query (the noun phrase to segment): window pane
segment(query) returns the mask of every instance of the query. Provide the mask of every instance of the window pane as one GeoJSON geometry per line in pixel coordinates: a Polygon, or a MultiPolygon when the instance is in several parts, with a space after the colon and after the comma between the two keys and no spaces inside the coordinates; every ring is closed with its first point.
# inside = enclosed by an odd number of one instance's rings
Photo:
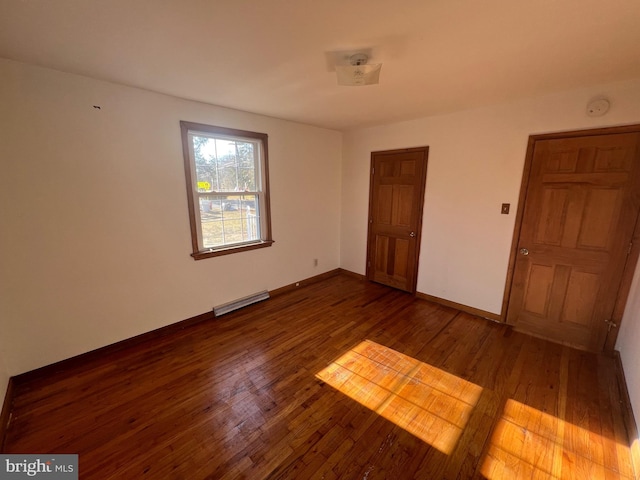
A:
{"type": "Polygon", "coordinates": [[[215,161],[217,170],[218,182],[216,190],[221,191],[256,191],[255,173],[256,165],[254,144],[249,142],[233,141],[222,139],[215,139],[215,161]]]}
{"type": "Polygon", "coordinates": [[[214,141],[207,137],[197,136],[193,135],[192,138],[195,160],[197,188],[198,192],[204,192],[217,190],[217,170],[214,141]]]}
{"type": "Polygon", "coordinates": [[[256,191],[256,153],[254,148],[254,144],[245,142],[237,142],[238,166],[238,174],[240,181],[239,190],[244,191],[256,191]]]}
{"type": "Polygon", "coordinates": [[[196,172],[197,190],[201,192],[222,191],[256,191],[256,156],[255,145],[250,142],[236,141],[224,139],[215,139],[205,136],[191,135],[194,151],[196,172]]]}
{"type": "Polygon", "coordinates": [[[215,139],[218,172],[220,173],[219,180],[219,191],[237,191],[237,182],[236,174],[237,172],[237,165],[235,154],[235,142],[222,139],[215,139]]]}
{"type": "Polygon", "coordinates": [[[213,248],[231,244],[260,240],[260,224],[258,198],[256,195],[207,195],[200,197],[200,214],[203,244],[203,248],[213,248]]]}

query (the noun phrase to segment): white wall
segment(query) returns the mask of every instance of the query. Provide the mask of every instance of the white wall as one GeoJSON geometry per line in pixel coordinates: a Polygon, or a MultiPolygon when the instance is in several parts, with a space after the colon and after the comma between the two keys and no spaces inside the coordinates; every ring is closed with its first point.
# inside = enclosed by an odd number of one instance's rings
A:
{"type": "Polygon", "coordinates": [[[417,291],[494,313],[500,313],[527,142],[530,134],[625,124],[640,122],[640,80],[528,99],[509,104],[492,106],[349,132],[344,134],[341,240],[341,267],[361,274],[365,272],[370,153],[374,151],[429,145],[429,156],[417,291]],[[599,95],[606,95],[613,104],[605,117],[593,118],[586,116],[586,102],[599,95]],[[511,203],[511,215],[500,215],[501,203],[511,203]]]}
{"type": "Polygon", "coordinates": [[[636,423],[640,422],[640,311],[640,263],[636,268],[629,296],[623,317],[617,342],[616,349],[619,350],[625,375],[626,382],[630,397],[636,423]]]}
{"type": "Polygon", "coordinates": [[[0,216],[2,223],[0,241],[0,350],[4,350],[7,373],[14,375],[212,310],[213,306],[265,289],[273,289],[339,267],[341,133],[208,105],[0,59],[0,216]],[[276,242],[272,247],[198,261],[192,259],[179,120],[185,120],[268,133],[273,236],[276,242]],[[313,267],[313,258],[319,259],[319,267],[313,267]]]}

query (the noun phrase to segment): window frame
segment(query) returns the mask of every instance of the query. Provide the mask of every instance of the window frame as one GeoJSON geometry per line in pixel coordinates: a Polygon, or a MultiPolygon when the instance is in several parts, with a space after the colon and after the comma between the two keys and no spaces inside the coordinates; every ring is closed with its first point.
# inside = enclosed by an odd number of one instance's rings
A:
{"type": "MultiPolygon", "coordinates": [[[[268,134],[185,121],[180,121],[183,152],[187,191],[188,207],[193,250],[192,257],[197,260],[267,247],[271,246],[274,242],[272,237],[268,164],[268,134]],[[198,220],[199,216],[195,208],[200,208],[200,198],[197,192],[197,183],[195,163],[195,156],[192,156],[192,146],[188,135],[198,132],[215,136],[256,141],[260,146],[260,185],[256,184],[256,189],[258,197],[258,205],[260,209],[260,239],[248,242],[209,248],[200,247],[200,240],[202,236],[201,224],[198,220]]],[[[239,194],[243,192],[232,192],[239,194]]]]}

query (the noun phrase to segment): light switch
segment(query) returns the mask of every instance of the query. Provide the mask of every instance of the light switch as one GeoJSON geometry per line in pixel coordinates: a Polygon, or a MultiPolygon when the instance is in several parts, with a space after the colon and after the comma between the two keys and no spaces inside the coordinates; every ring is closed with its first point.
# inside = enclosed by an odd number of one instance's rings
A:
{"type": "Polygon", "coordinates": [[[508,203],[503,203],[501,209],[501,214],[503,214],[508,215],[509,213],[510,208],[510,204],[508,203]]]}

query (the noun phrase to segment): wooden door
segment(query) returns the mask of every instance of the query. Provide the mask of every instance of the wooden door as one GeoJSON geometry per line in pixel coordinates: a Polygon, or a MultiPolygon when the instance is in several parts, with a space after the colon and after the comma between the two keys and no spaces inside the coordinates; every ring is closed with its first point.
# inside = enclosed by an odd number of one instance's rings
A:
{"type": "Polygon", "coordinates": [[[428,152],[428,147],[372,153],[367,260],[367,279],[413,293],[416,289],[418,263],[428,152]]]}
{"type": "Polygon", "coordinates": [[[640,133],[621,133],[536,140],[532,146],[533,152],[514,270],[507,322],[515,325],[517,329],[560,342],[595,351],[601,351],[606,340],[629,252],[640,205],[640,133]]]}

